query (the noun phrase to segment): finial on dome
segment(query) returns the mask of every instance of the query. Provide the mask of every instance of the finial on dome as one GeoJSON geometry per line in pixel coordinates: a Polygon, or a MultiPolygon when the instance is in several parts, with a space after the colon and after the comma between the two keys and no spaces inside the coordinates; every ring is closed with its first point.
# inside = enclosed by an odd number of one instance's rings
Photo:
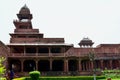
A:
{"type": "Polygon", "coordinates": [[[26,4],[22,7],[27,8],[28,8],[26,4]]]}

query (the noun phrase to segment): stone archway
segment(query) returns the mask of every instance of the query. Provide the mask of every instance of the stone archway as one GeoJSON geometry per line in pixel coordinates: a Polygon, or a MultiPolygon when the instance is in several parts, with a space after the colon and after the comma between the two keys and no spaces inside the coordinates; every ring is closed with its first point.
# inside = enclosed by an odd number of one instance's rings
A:
{"type": "Polygon", "coordinates": [[[69,71],[77,71],[78,69],[78,61],[76,60],[69,60],[68,63],[68,67],[69,71]]]}
{"type": "Polygon", "coordinates": [[[110,60],[104,60],[103,63],[103,68],[106,69],[111,69],[110,66],[110,60]]]}
{"type": "Polygon", "coordinates": [[[64,69],[64,61],[62,60],[54,60],[52,63],[52,70],[55,71],[63,71],[64,69]]]}
{"type": "Polygon", "coordinates": [[[90,60],[86,59],[87,60],[82,60],[81,63],[82,71],[91,71],[93,68],[90,60]]]}
{"type": "Polygon", "coordinates": [[[119,67],[119,61],[117,60],[112,60],[112,69],[118,69],[119,67]]]}
{"type": "Polygon", "coordinates": [[[99,69],[101,68],[101,65],[100,60],[95,60],[94,68],[99,69]]]}
{"type": "Polygon", "coordinates": [[[29,72],[35,70],[36,66],[35,61],[33,60],[25,60],[23,64],[24,66],[23,65],[23,69],[25,72],[29,72]]]}
{"type": "Polygon", "coordinates": [[[9,63],[9,70],[13,70],[15,72],[20,72],[21,70],[21,64],[20,60],[10,60],[9,63]]]}
{"type": "Polygon", "coordinates": [[[50,69],[50,64],[49,60],[40,60],[38,63],[38,70],[41,71],[49,71],[50,69]]]}

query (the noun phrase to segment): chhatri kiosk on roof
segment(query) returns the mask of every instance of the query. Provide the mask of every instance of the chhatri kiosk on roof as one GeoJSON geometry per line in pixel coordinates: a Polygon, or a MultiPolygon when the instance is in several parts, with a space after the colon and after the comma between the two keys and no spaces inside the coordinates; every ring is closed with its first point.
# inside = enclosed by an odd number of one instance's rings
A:
{"type": "MultiPolygon", "coordinates": [[[[7,62],[7,68],[8,70],[12,70],[19,76],[28,76],[28,74],[30,71],[37,70],[41,72],[42,76],[47,76],[54,75],[54,76],[61,75],[72,75],[74,72],[74,75],[92,75],[91,71],[94,69],[93,64],[90,60],[88,54],[92,51],[94,50],[94,52],[96,68],[101,70],[108,69],[120,69],[120,44],[102,44],[98,47],[93,48],[92,46],[94,43],[93,41],[88,38],[83,38],[78,44],[81,46],[78,48],[76,48],[72,45],[74,44],[66,44],[64,40],[64,38],[45,38],[43,33],[41,33],[40,34],[39,29],[34,29],[32,25],[31,19],[33,18],[29,8],[25,5],[20,9],[20,10],[18,14],[17,13],[18,20],[13,21],[15,28],[13,33],[10,33],[10,43],[6,45],[9,49],[9,53],[5,53],[7,54],[6,58],[7,62]],[[85,47],[88,46],[90,47],[85,47]]],[[[100,71],[96,72],[97,75],[101,73],[98,72],[100,71]]]]}

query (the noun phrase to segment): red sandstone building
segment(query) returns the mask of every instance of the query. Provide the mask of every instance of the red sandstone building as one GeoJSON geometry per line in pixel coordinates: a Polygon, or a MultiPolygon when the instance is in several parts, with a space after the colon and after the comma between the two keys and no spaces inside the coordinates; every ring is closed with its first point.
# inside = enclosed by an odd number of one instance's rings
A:
{"type": "Polygon", "coordinates": [[[84,38],[80,41],[79,45],[81,46],[78,48],[76,48],[72,45],[74,44],[66,44],[64,40],[64,38],[45,38],[43,33],[41,33],[40,34],[39,29],[34,29],[32,25],[31,19],[33,18],[32,14],[31,14],[29,9],[26,5],[22,7],[17,15],[18,19],[18,20],[13,21],[13,22],[15,26],[14,33],[10,33],[11,38],[10,39],[10,44],[6,45],[9,47],[9,54],[7,54],[8,68],[9,70],[13,70],[17,75],[22,76],[22,75],[27,76],[29,71],[37,70],[41,72],[42,75],[91,75],[92,73],[92,71],[95,67],[98,71],[99,70],[97,73],[101,70],[108,69],[120,69],[120,44],[101,44],[94,48],[92,47],[93,43],[89,38],[84,38]],[[91,62],[89,57],[89,53],[93,53],[94,55],[94,60],[95,64],[93,66],[93,62],[91,62]]]}

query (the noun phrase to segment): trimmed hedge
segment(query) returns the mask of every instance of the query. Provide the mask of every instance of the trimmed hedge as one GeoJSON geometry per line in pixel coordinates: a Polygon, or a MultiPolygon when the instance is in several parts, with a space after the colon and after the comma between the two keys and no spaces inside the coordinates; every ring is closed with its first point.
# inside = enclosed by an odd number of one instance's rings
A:
{"type": "Polygon", "coordinates": [[[113,78],[120,78],[120,70],[103,70],[102,72],[102,76],[103,74],[106,78],[110,78],[108,77],[113,78]]]}
{"type": "Polygon", "coordinates": [[[38,71],[31,71],[30,73],[29,71],[30,78],[33,80],[39,80],[40,72],[38,71]]]}

